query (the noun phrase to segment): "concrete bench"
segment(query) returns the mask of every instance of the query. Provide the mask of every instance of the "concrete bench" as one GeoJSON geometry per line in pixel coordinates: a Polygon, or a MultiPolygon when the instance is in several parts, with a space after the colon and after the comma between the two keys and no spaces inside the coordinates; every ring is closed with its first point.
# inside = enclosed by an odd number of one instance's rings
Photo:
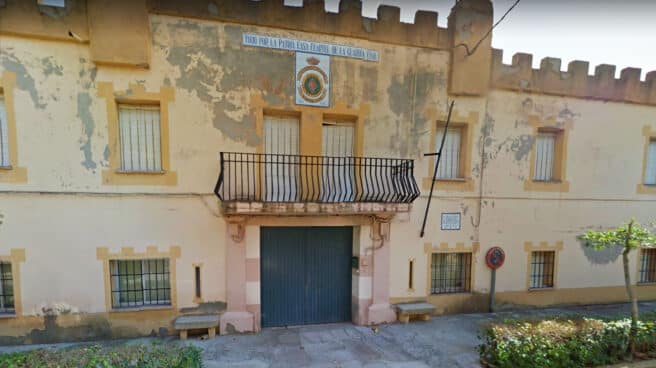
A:
{"type": "Polygon", "coordinates": [[[398,316],[398,320],[403,323],[409,323],[410,317],[419,316],[422,320],[427,321],[431,319],[431,317],[435,310],[435,306],[429,303],[425,302],[411,302],[407,303],[400,303],[395,305],[398,316]]]}
{"type": "Polygon", "coordinates": [[[199,329],[203,329],[207,328],[209,338],[215,337],[216,333],[216,329],[219,324],[219,315],[193,315],[181,316],[176,319],[174,323],[174,328],[179,332],[181,340],[186,340],[188,330],[199,329]]]}

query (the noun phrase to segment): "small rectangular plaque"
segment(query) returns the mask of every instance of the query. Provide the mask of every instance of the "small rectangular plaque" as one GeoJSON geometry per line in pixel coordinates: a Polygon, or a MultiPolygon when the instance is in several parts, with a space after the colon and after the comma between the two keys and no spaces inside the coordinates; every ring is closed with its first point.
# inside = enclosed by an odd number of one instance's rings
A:
{"type": "Polygon", "coordinates": [[[248,46],[302,52],[357,59],[374,62],[379,62],[379,55],[378,51],[356,47],[336,44],[317,42],[266,35],[247,33],[243,33],[242,45],[248,46]]]}
{"type": "Polygon", "coordinates": [[[461,213],[441,213],[441,230],[460,230],[461,226],[461,213]]]}

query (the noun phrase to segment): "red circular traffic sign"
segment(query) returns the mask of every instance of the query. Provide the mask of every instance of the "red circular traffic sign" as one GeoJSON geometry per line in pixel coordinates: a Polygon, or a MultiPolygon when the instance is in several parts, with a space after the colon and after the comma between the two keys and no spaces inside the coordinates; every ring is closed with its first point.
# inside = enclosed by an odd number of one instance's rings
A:
{"type": "Polygon", "coordinates": [[[492,247],[487,251],[486,256],[486,263],[488,267],[494,270],[500,268],[503,264],[505,260],[505,253],[501,247],[492,247]]]}

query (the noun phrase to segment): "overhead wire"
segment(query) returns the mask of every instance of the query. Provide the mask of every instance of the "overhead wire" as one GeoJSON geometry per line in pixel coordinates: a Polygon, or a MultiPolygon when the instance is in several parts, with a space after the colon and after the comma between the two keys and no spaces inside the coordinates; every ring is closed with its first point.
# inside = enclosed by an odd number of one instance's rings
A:
{"type": "Polygon", "coordinates": [[[468,45],[464,43],[460,43],[454,46],[453,49],[460,47],[464,47],[466,52],[467,56],[471,56],[485,39],[489,36],[492,32],[507,16],[520,2],[522,0],[516,0],[510,7],[501,17],[486,33],[474,46],[470,49],[468,45]]]}

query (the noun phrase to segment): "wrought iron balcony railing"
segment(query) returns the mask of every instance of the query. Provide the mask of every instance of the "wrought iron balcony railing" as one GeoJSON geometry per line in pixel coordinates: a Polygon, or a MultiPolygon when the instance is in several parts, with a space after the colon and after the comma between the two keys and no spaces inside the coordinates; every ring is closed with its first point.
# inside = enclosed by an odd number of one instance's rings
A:
{"type": "Polygon", "coordinates": [[[368,202],[391,203],[410,203],[419,196],[419,190],[413,174],[414,160],[379,158],[311,156],[292,155],[220,152],[221,170],[214,192],[224,202],[238,201],[257,202],[314,202],[319,203],[368,202]]]}

